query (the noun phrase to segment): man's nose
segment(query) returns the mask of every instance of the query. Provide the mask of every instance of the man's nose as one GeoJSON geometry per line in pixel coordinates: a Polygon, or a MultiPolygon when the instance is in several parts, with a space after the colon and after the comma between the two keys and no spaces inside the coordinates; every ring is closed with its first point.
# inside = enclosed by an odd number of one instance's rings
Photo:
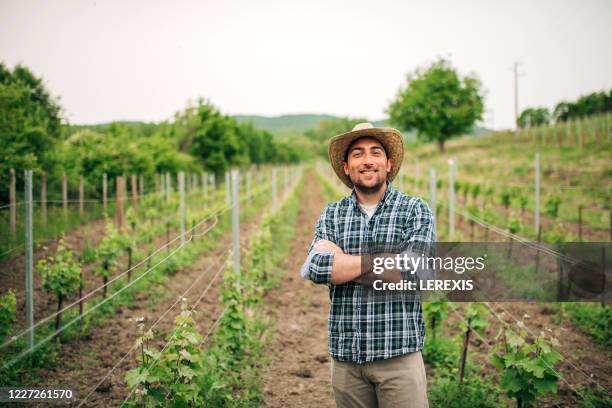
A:
{"type": "Polygon", "coordinates": [[[363,164],[367,167],[373,167],[374,165],[373,156],[369,154],[366,153],[364,156],[363,164]]]}

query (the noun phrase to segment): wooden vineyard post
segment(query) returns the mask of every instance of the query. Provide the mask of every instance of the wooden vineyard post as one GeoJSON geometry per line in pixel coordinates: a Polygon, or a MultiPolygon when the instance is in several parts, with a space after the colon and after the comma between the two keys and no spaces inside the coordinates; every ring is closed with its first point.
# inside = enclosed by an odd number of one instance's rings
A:
{"type": "Polygon", "coordinates": [[[68,202],[67,176],[65,172],[63,172],[62,179],[62,200],[63,206],[64,218],[67,218],[68,214],[68,202]]]}
{"type": "Polygon", "coordinates": [[[10,225],[11,235],[15,238],[16,232],[16,180],[15,171],[12,167],[10,170],[9,199],[10,217],[10,225]]]}
{"type": "Polygon", "coordinates": [[[84,177],[81,175],[79,178],[79,215],[82,217],[84,213],[83,200],[84,202],[84,177]]]}
{"type": "Polygon", "coordinates": [[[459,381],[462,385],[464,376],[466,360],[467,355],[467,351],[469,343],[469,339],[471,331],[471,327],[469,323],[469,319],[468,319],[466,332],[465,333],[464,341],[461,358],[460,366],[460,370],[459,381]]]}
{"type": "Polygon", "coordinates": [[[131,282],[132,276],[132,248],[133,247],[129,246],[126,248],[128,259],[128,263],[127,267],[128,275],[128,282],[131,282]]]}
{"type": "Polygon", "coordinates": [[[102,187],[102,194],[103,212],[106,216],[107,212],[107,192],[108,188],[107,183],[107,174],[103,172],[102,187]]]}
{"type": "Polygon", "coordinates": [[[124,209],[125,197],[125,193],[126,189],[125,180],[123,176],[117,176],[116,181],[116,218],[117,228],[120,232],[123,230],[125,214],[124,209]]]}
{"type": "Polygon", "coordinates": [[[137,183],[137,178],[135,174],[131,174],[131,183],[132,201],[133,208],[136,209],[138,200],[137,183]]]}
{"type": "Polygon", "coordinates": [[[47,173],[44,171],[42,171],[41,178],[41,189],[40,194],[41,210],[42,222],[45,227],[47,224],[47,192],[46,177],[47,173]]]}

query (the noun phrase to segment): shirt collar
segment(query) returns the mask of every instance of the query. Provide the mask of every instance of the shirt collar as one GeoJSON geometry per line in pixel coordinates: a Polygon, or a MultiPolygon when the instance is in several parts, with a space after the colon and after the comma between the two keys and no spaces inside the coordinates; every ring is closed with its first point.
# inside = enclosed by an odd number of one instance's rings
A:
{"type": "MultiPolygon", "coordinates": [[[[388,205],[394,195],[396,190],[394,189],[390,183],[387,183],[387,187],[385,192],[382,198],[378,203],[376,208],[382,203],[383,207],[388,205]]],[[[354,187],[350,196],[350,200],[354,207],[358,208],[359,205],[355,191],[354,187]]]]}

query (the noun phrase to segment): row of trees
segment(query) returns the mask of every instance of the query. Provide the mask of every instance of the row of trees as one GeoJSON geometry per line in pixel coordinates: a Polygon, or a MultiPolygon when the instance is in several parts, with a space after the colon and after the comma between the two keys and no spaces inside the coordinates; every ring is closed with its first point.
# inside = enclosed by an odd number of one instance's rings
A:
{"type": "Polygon", "coordinates": [[[523,128],[546,125],[552,122],[559,123],[591,116],[612,113],[612,88],[607,92],[604,91],[591,93],[580,97],[574,102],[561,101],[555,107],[552,113],[545,107],[532,107],[524,109],[519,118],[519,126],[523,128]]]}
{"type": "Polygon", "coordinates": [[[250,123],[238,123],[234,118],[223,114],[209,102],[201,99],[176,114],[172,120],[158,123],[125,122],[88,126],[70,126],[62,116],[62,109],[57,98],[53,97],[45,87],[42,79],[37,77],[25,66],[17,65],[11,70],[0,62],[0,158],[0,201],[7,201],[10,168],[15,168],[18,181],[21,185],[24,169],[32,169],[36,173],[47,172],[51,190],[54,182],[58,183],[64,171],[73,181],[83,174],[87,185],[98,185],[104,172],[110,179],[123,174],[142,174],[150,179],[157,172],[198,172],[202,170],[220,175],[232,166],[243,166],[252,164],[297,162],[301,158],[297,149],[287,142],[277,142],[268,131],[254,128],[250,123]]]}

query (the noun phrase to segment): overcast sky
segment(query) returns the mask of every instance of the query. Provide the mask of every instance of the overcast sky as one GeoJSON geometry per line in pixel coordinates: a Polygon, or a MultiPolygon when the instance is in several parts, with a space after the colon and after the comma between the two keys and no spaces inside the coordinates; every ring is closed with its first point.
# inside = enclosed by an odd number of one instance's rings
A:
{"type": "Polygon", "coordinates": [[[519,107],[541,105],[551,108],[561,100],[612,87],[612,0],[550,1],[370,1],[222,1],[55,1],[0,0],[0,60],[11,67],[20,61],[42,77],[53,94],[59,96],[70,123],[95,123],[116,120],[166,120],[189,101],[202,95],[228,114],[257,114],[271,116],[290,113],[322,113],[366,117],[373,120],[385,117],[385,109],[405,79],[405,73],[444,55],[463,74],[476,73],[486,89],[485,126],[497,128],[513,126],[513,76],[510,69],[515,61],[520,61],[519,107]]]}

